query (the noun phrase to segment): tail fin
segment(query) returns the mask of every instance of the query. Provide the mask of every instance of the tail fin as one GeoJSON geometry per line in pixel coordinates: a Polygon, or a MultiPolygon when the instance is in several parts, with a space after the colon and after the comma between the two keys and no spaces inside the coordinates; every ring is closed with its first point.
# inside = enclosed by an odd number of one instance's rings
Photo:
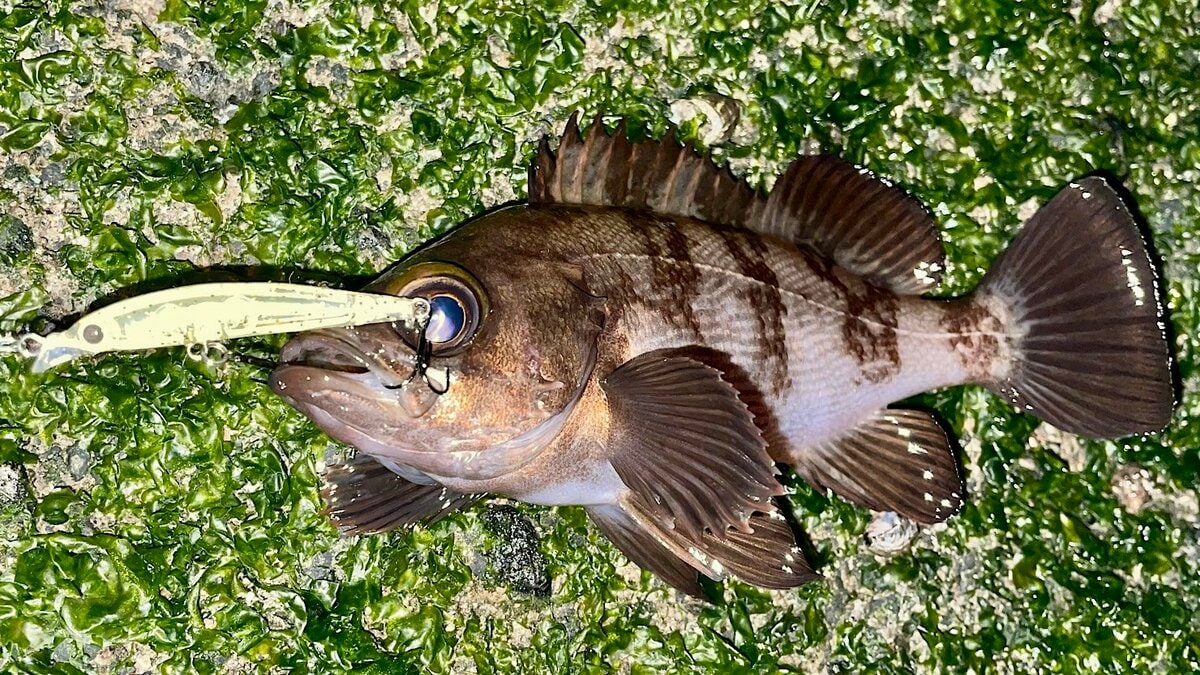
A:
{"type": "Polygon", "coordinates": [[[1167,425],[1175,402],[1163,307],[1159,293],[1157,273],[1131,213],[1115,190],[1102,178],[1090,177],[1067,186],[1031,218],[983,280],[979,292],[1004,300],[1012,310],[1014,359],[1008,377],[988,386],[1022,408],[1064,430],[1094,438],[1116,437],[1160,430],[1167,425]]]}

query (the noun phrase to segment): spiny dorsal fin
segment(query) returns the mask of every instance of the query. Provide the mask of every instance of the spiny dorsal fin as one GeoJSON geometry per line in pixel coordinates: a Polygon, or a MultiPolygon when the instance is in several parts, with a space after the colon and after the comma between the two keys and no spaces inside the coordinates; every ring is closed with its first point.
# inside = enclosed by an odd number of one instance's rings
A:
{"type": "Polygon", "coordinates": [[[621,120],[614,136],[606,132],[598,116],[591,125],[584,141],[575,114],[571,116],[554,152],[547,138],[543,138],[529,174],[529,202],[534,203],[559,203],[622,207],[649,210],[663,214],[697,219],[717,224],[744,225],[754,206],[760,211],[766,203],[758,194],[726,168],[721,168],[689,147],[678,142],[672,128],[662,140],[636,143],[628,141],[625,121],[621,120]]]}
{"type": "Polygon", "coordinates": [[[419,523],[432,523],[452,512],[466,507],[480,499],[482,495],[466,495],[448,490],[438,485],[421,485],[408,481],[368,455],[361,453],[342,463],[331,465],[323,475],[325,486],[321,492],[329,517],[344,535],[351,535],[382,532],[419,523]]]}
{"type": "Polygon", "coordinates": [[[579,204],[640,209],[722,225],[738,226],[810,248],[871,281],[899,293],[918,294],[931,289],[939,277],[944,255],[933,221],[917,201],[898,188],[832,155],[802,156],[791,165],[768,196],[761,195],[731,173],[677,140],[673,128],[662,140],[634,143],[628,140],[623,119],[610,137],[597,117],[589,128],[585,140],[572,114],[555,151],[544,137],[529,172],[529,202],[579,204]]]}
{"type": "Polygon", "coordinates": [[[843,498],[876,511],[892,511],[917,522],[928,524],[943,521],[961,508],[965,489],[946,433],[929,412],[916,410],[884,409],[836,439],[797,452],[791,462],[796,472],[817,488],[827,488],[843,498]]]}

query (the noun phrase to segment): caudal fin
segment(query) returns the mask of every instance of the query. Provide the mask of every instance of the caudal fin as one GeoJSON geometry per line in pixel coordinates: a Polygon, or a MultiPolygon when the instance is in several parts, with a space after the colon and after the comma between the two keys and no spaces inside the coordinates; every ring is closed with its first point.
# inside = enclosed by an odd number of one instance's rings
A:
{"type": "Polygon", "coordinates": [[[979,292],[1001,299],[1011,308],[1014,358],[1007,377],[988,386],[1020,407],[1064,430],[1094,438],[1109,438],[1160,430],[1168,423],[1174,403],[1169,351],[1156,270],[1131,213],[1115,190],[1102,178],[1090,177],[1068,185],[1029,220],[984,279],[979,292]]]}

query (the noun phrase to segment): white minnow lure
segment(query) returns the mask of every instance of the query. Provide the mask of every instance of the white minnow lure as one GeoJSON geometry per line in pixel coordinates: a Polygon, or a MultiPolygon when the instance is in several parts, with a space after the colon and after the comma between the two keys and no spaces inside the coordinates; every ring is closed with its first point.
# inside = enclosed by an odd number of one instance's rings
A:
{"type": "Polygon", "coordinates": [[[158,291],[120,301],[83,316],[69,328],[45,336],[27,335],[17,339],[18,353],[33,359],[32,370],[39,373],[81,357],[119,351],[149,350],[161,347],[207,345],[238,338],[367,324],[400,321],[417,326],[427,319],[430,309],[426,299],[332,289],[306,285],[266,282],[224,282],[192,285],[158,291]]]}

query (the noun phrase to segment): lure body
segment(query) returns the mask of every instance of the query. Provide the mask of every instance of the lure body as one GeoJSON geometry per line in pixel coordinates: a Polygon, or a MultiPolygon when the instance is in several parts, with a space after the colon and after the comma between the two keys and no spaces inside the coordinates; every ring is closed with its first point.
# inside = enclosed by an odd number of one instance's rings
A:
{"type": "Polygon", "coordinates": [[[17,340],[23,354],[33,358],[32,371],[40,373],[84,355],[216,343],[238,338],[398,320],[417,326],[428,314],[428,303],[424,299],[340,290],[307,285],[267,282],[218,282],[172,288],[130,298],[88,313],[67,329],[43,337],[26,336],[17,340]]]}

